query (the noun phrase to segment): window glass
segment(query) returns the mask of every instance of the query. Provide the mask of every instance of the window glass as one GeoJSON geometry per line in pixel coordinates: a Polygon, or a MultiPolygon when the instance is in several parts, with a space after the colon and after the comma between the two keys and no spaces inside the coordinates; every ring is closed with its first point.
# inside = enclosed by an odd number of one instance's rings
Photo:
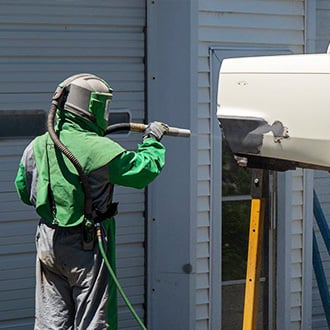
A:
{"type": "Polygon", "coordinates": [[[249,225],[250,205],[250,201],[235,201],[231,202],[223,202],[222,207],[222,280],[227,281],[245,279],[246,271],[246,266],[248,246],[249,225]]]}
{"type": "Polygon", "coordinates": [[[0,138],[19,137],[33,137],[45,133],[46,129],[47,116],[45,111],[41,110],[0,110],[0,138]]]}
{"type": "Polygon", "coordinates": [[[222,196],[243,195],[250,195],[251,183],[251,170],[247,168],[243,168],[237,165],[236,161],[228,145],[224,139],[222,146],[222,155],[223,159],[222,168],[222,196]]]}

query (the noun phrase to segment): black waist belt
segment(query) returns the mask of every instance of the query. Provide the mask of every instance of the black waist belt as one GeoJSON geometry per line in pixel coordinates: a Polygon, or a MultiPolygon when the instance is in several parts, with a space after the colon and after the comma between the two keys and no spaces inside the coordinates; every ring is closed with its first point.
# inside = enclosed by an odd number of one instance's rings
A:
{"type": "Polygon", "coordinates": [[[104,213],[99,212],[101,211],[96,210],[96,216],[94,219],[94,221],[95,223],[105,221],[103,220],[109,219],[115,216],[118,212],[118,203],[111,203],[106,212],[104,213]]]}

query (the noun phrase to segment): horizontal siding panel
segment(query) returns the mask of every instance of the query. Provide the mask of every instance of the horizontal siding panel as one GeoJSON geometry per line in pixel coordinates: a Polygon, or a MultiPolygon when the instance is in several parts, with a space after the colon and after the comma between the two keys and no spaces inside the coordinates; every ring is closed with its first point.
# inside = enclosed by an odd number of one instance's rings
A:
{"type": "Polygon", "coordinates": [[[116,233],[117,236],[132,235],[132,236],[136,235],[141,236],[139,235],[144,235],[144,231],[143,224],[142,222],[140,225],[137,224],[133,226],[117,226],[116,233]]]}
{"type": "Polygon", "coordinates": [[[302,239],[301,234],[302,236],[303,230],[302,221],[300,220],[296,221],[293,221],[292,223],[291,232],[293,236],[292,235],[292,239],[299,240],[299,239],[301,240],[302,239]]]}
{"type": "Polygon", "coordinates": [[[209,73],[207,72],[200,72],[198,75],[198,86],[199,90],[201,88],[210,88],[209,73]]]}
{"type": "Polygon", "coordinates": [[[209,57],[207,56],[202,56],[204,57],[199,57],[198,60],[198,72],[209,72],[210,65],[209,61],[209,57]]]}
{"type": "Polygon", "coordinates": [[[208,273],[209,271],[209,267],[208,260],[205,258],[197,258],[196,261],[196,272],[199,273],[208,273]]]}
{"type": "Polygon", "coordinates": [[[249,13],[253,14],[258,13],[258,14],[287,15],[304,15],[304,3],[302,0],[298,1],[271,1],[247,0],[243,1],[237,0],[232,0],[229,2],[224,0],[220,1],[216,0],[199,0],[199,5],[200,11],[217,12],[249,13]]]}
{"type": "Polygon", "coordinates": [[[318,34],[317,32],[317,37],[319,40],[324,38],[329,39],[328,36],[329,36],[330,26],[329,22],[330,10],[328,9],[322,9],[317,11],[316,30],[317,28],[318,34]]]}
{"type": "Polygon", "coordinates": [[[128,213],[122,214],[123,213],[116,215],[116,229],[118,233],[121,230],[130,230],[130,227],[139,227],[144,225],[144,221],[143,214],[132,213],[128,213]]]}
{"type": "Polygon", "coordinates": [[[295,188],[293,191],[291,197],[292,195],[292,203],[293,205],[297,205],[301,206],[303,203],[303,194],[302,190],[299,190],[295,188]]]}
{"type": "Polygon", "coordinates": [[[0,155],[1,159],[4,155],[5,158],[14,157],[13,161],[17,160],[19,161],[21,157],[22,153],[24,149],[27,145],[29,143],[22,143],[18,140],[13,139],[13,140],[0,139],[0,155]]]}
{"type": "Polygon", "coordinates": [[[19,253],[23,254],[27,252],[33,252],[35,249],[35,244],[32,236],[32,241],[30,235],[21,235],[19,240],[17,237],[2,238],[2,242],[0,246],[1,251],[0,256],[6,255],[19,254],[19,253]]]}
{"type": "MultiPolygon", "coordinates": [[[[66,60],[59,60],[50,66],[45,62],[41,62],[34,59],[26,59],[25,63],[17,63],[17,60],[11,59],[6,60],[6,63],[0,62],[0,70],[3,74],[0,78],[0,82],[6,82],[7,80],[17,82],[17,80],[31,82],[31,75],[38,73],[39,80],[43,82],[58,82],[62,80],[66,77],[80,70],[82,61],[79,57],[77,60],[73,61],[69,59],[70,69],[68,69],[66,60]],[[26,76],[26,75],[30,76],[30,80],[26,76]]],[[[126,81],[130,80],[130,76],[136,80],[141,78],[144,73],[144,66],[141,61],[134,63],[128,63],[119,70],[118,63],[121,63],[125,59],[108,59],[107,60],[101,59],[96,63],[90,63],[90,67],[94,73],[93,67],[96,70],[100,71],[100,65],[104,65],[102,72],[107,73],[111,72],[113,78],[109,81],[110,85],[112,80],[122,80],[126,81]]]]}
{"type": "Polygon", "coordinates": [[[204,43],[205,42],[212,43],[216,42],[231,43],[242,43],[249,44],[252,39],[254,44],[273,45],[283,44],[284,45],[288,44],[293,45],[302,45],[304,41],[302,31],[295,31],[287,30],[281,33],[278,31],[270,29],[268,30],[263,29],[259,30],[248,28],[241,29],[237,28],[219,28],[216,30],[208,28],[200,28],[200,35],[204,43]]]}
{"type": "Polygon", "coordinates": [[[209,211],[199,211],[197,214],[197,227],[200,227],[209,226],[209,211]]]}
{"type": "Polygon", "coordinates": [[[319,10],[330,10],[330,4],[328,0],[319,0],[317,1],[316,2],[316,8],[319,10]]]}
{"type": "Polygon", "coordinates": [[[200,289],[198,290],[197,291],[197,302],[196,300],[197,305],[199,305],[204,304],[208,302],[209,294],[209,290],[207,289],[200,289]]]}
{"type": "Polygon", "coordinates": [[[200,274],[196,274],[196,288],[198,289],[202,289],[209,288],[209,275],[207,273],[204,273],[200,274]]]}
{"type": "Polygon", "coordinates": [[[209,102],[205,103],[200,103],[198,109],[198,118],[201,119],[209,119],[210,117],[210,109],[209,102]]]}
{"type": "Polygon", "coordinates": [[[209,320],[207,319],[204,319],[200,320],[196,320],[196,329],[201,330],[208,330],[209,328],[208,323],[209,325],[209,320]]]}
{"type": "MultiPolygon", "coordinates": [[[[126,286],[128,285],[123,286],[125,292],[129,298],[132,304],[143,304],[144,294],[144,290],[143,285],[139,285],[143,283],[144,274],[137,271],[136,273],[134,272],[131,277],[127,277],[126,280],[126,284],[135,277],[140,278],[140,282],[136,282],[136,285],[126,286]]],[[[119,305],[123,306],[127,308],[126,304],[124,302],[119,294],[118,295],[119,300],[118,301],[119,305]]],[[[122,282],[121,278],[119,282],[122,282]]],[[[120,272],[120,269],[117,270],[120,272]]],[[[123,278],[123,276],[120,277],[123,278]]],[[[125,279],[122,280],[125,281],[125,279]]]]}
{"type": "Polygon", "coordinates": [[[71,6],[67,8],[68,12],[66,16],[62,6],[58,5],[55,6],[47,5],[47,10],[52,12],[52,15],[47,16],[39,15],[40,7],[32,6],[26,6],[24,10],[25,12],[25,16],[17,15],[17,6],[5,7],[1,2],[1,12],[0,16],[2,24],[8,24],[8,27],[12,30],[22,29],[22,25],[29,26],[30,29],[40,29],[39,24],[44,26],[43,32],[50,31],[50,32],[59,31],[67,33],[78,29],[82,31],[92,31],[96,29],[100,29],[100,26],[107,29],[128,31],[133,28],[137,27],[141,28],[144,24],[143,15],[141,16],[143,8],[131,9],[127,16],[127,8],[109,8],[93,6],[93,8],[83,7],[79,10],[79,15],[73,15],[74,11],[76,11],[76,6],[71,6]],[[91,20],[91,12],[98,17],[98,21],[91,20]],[[83,18],[85,20],[84,24],[80,24],[83,18]]]}
{"type": "MultiPolygon", "coordinates": [[[[130,287],[134,288],[143,287],[144,281],[144,276],[133,276],[135,277],[123,278],[122,277],[121,284],[123,286],[125,286],[125,288],[130,287]]],[[[139,291],[137,292],[141,292],[140,289],[138,289],[139,291]]]]}
{"type": "MultiPolygon", "coordinates": [[[[131,0],[109,1],[94,1],[92,5],[89,0],[78,0],[81,6],[78,10],[83,10],[84,8],[88,8],[90,13],[90,10],[98,7],[115,9],[116,8],[125,8],[131,10],[135,8],[145,8],[144,0],[131,0]]],[[[23,5],[28,5],[29,7],[33,6],[37,6],[36,9],[40,8],[41,9],[46,10],[51,7],[57,7],[61,6],[61,8],[70,7],[77,8],[75,1],[70,2],[66,0],[57,0],[56,4],[47,2],[46,4],[44,0],[15,0],[15,4],[10,0],[2,0],[2,4],[19,8],[23,5]]],[[[66,12],[60,11],[62,17],[70,14],[66,12]]],[[[128,11],[125,15],[129,15],[128,11]]]]}
{"type": "Polygon", "coordinates": [[[26,309],[30,310],[34,306],[30,306],[29,301],[30,303],[31,299],[30,297],[20,297],[16,299],[10,299],[10,297],[6,297],[9,298],[6,302],[5,306],[1,311],[0,313],[3,313],[4,317],[7,317],[7,319],[11,319],[13,314],[12,314],[14,310],[22,310],[26,309]],[[28,305],[29,306],[29,307],[27,308],[28,305]]]}
{"type": "MultiPolygon", "coordinates": [[[[26,93],[26,89],[20,93],[20,97],[15,99],[15,103],[13,103],[13,94],[10,92],[6,94],[1,94],[1,110],[38,110],[40,109],[48,112],[53,92],[56,87],[57,83],[54,82],[52,88],[48,91],[41,92],[39,91],[30,94],[26,93]]],[[[143,123],[144,113],[144,92],[136,90],[128,93],[126,84],[122,83],[120,84],[111,84],[112,88],[114,88],[113,108],[130,109],[133,119],[143,123]]],[[[136,140],[142,135],[136,134],[129,134],[126,140],[135,141],[134,149],[136,148],[136,140]]],[[[103,77],[105,76],[97,72],[93,71],[95,73],[103,77]]],[[[59,81],[63,79],[67,75],[63,75],[59,81]]]]}
{"type": "Polygon", "coordinates": [[[20,324],[17,324],[16,320],[14,325],[13,327],[13,322],[4,322],[4,323],[0,325],[0,329],[4,329],[8,330],[9,329],[22,330],[33,329],[34,320],[30,318],[24,320],[23,319],[23,323],[21,320],[20,324]],[[29,320],[30,319],[30,322],[29,320]]]}
{"type": "Polygon", "coordinates": [[[208,134],[203,134],[202,136],[201,134],[198,142],[198,149],[208,149],[210,144],[210,138],[208,134]]]}
{"type": "MultiPolygon", "coordinates": [[[[207,227],[201,227],[197,229],[197,242],[201,243],[202,242],[209,242],[210,238],[209,232],[209,228],[207,227]]],[[[198,246],[201,248],[201,245],[198,246]]]]}
{"type": "MultiPolygon", "coordinates": [[[[16,290],[26,289],[33,288],[34,286],[34,275],[32,276],[33,275],[29,276],[26,276],[18,281],[16,280],[18,279],[6,279],[1,281],[1,290],[4,295],[5,295],[4,291],[7,292],[8,296],[10,295],[10,292],[9,292],[11,289],[16,290]]],[[[30,298],[32,297],[29,298],[32,300],[34,300],[30,298]]]]}
{"type": "Polygon", "coordinates": [[[197,245],[196,243],[197,251],[196,256],[197,258],[201,258],[205,257],[206,258],[210,257],[209,248],[209,244],[210,243],[201,241],[201,242],[198,241],[197,245]]]}
{"type": "MultiPolygon", "coordinates": [[[[56,84],[50,83],[49,84],[45,83],[43,87],[40,87],[40,84],[36,82],[36,83],[31,82],[27,84],[26,82],[20,82],[4,85],[3,86],[0,95],[1,93],[5,94],[9,94],[14,91],[19,93],[20,91],[24,91],[24,93],[48,93],[52,90],[56,88],[56,84]]],[[[117,81],[110,85],[116,90],[120,90],[122,91],[126,89],[134,90],[140,92],[144,90],[144,81],[137,82],[129,81],[131,82],[125,81],[121,82],[117,81]]],[[[50,105],[51,99],[51,94],[48,98],[50,105]]],[[[62,79],[58,80],[61,81],[62,79]]]]}
{"type": "Polygon", "coordinates": [[[293,205],[292,208],[292,218],[295,223],[294,225],[297,225],[296,221],[297,222],[298,222],[302,220],[303,216],[303,212],[302,205],[298,205],[300,204],[296,205],[293,205]]]}
{"type": "Polygon", "coordinates": [[[196,319],[199,320],[204,319],[208,319],[209,315],[208,305],[206,304],[196,304],[196,319]]]}
{"type": "Polygon", "coordinates": [[[291,248],[294,249],[301,249],[303,248],[303,244],[302,240],[301,235],[293,235],[292,237],[291,244],[291,248]]]}
{"type": "Polygon", "coordinates": [[[205,180],[210,178],[210,172],[209,168],[210,164],[199,164],[198,167],[198,180],[205,180]]]}
{"type": "Polygon", "coordinates": [[[291,296],[291,306],[293,307],[300,306],[301,304],[301,296],[300,292],[295,292],[297,293],[292,293],[291,296]]]}
{"type": "Polygon", "coordinates": [[[118,245],[123,244],[130,244],[139,242],[144,241],[144,232],[137,234],[136,233],[132,234],[127,234],[117,235],[116,240],[116,242],[118,245]]]}
{"type": "Polygon", "coordinates": [[[208,211],[210,208],[210,199],[207,197],[200,196],[200,197],[197,202],[197,210],[200,211],[208,211]]]}
{"type": "MultiPolygon", "coordinates": [[[[123,268],[118,266],[116,269],[118,278],[120,278],[120,282],[125,279],[131,279],[139,277],[144,277],[144,266],[143,264],[138,266],[132,267],[127,267],[123,268]]],[[[140,289],[139,287],[140,292],[144,292],[144,290],[142,286],[140,289]]],[[[142,280],[141,284],[143,282],[142,280]]]]}
{"type": "Polygon", "coordinates": [[[198,99],[200,103],[209,103],[210,97],[210,93],[209,88],[204,88],[206,87],[198,89],[198,99]]]}
{"type": "MultiPolygon", "coordinates": [[[[9,269],[9,268],[5,269],[0,272],[1,279],[9,278],[11,280],[20,280],[25,278],[26,277],[33,278],[34,276],[35,270],[33,262],[29,267],[17,267],[9,269]]],[[[10,295],[10,299],[14,299],[17,295],[15,294],[15,290],[10,290],[10,293],[9,291],[9,287],[5,286],[6,281],[0,280],[0,286],[2,294],[0,300],[5,300],[3,296],[6,292],[10,295]]],[[[22,297],[24,294],[24,289],[22,292],[22,297]]]]}
{"type": "Polygon", "coordinates": [[[290,284],[291,282],[291,288],[292,292],[298,292],[302,290],[302,278],[292,278],[290,284]]]}
{"type": "MultiPolygon", "coordinates": [[[[19,315],[20,320],[21,319],[23,319],[31,317],[32,314],[33,316],[34,311],[34,309],[33,305],[31,305],[29,300],[26,300],[26,306],[29,306],[25,308],[18,308],[14,310],[6,311],[0,311],[0,319],[5,320],[3,321],[12,320],[17,320],[19,315]]],[[[17,329],[16,325],[13,329],[17,329]]],[[[8,328],[3,328],[6,329],[8,328]]]]}
{"type": "Polygon", "coordinates": [[[202,12],[199,16],[199,23],[200,27],[212,27],[216,29],[220,27],[233,28],[244,28],[263,29],[267,30],[271,29],[278,30],[300,30],[300,31],[304,29],[304,21],[303,16],[293,15],[278,15],[276,16],[273,12],[268,14],[252,13],[246,13],[248,12],[241,13],[221,11],[217,12],[202,12]]]}
{"type": "MultiPolygon", "coordinates": [[[[226,46],[227,45],[241,47],[247,46],[252,46],[258,48],[267,47],[268,52],[270,48],[274,48],[274,53],[279,51],[282,53],[303,53],[303,48],[302,44],[291,44],[286,42],[282,43],[284,37],[280,37],[281,41],[280,42],[268,43],[264,44],[254,43],[248,43],[248,41],[241,41],[229,38],[218,40],[211,41],[207,42],[203,42],[199,44],[198,52],[200,57],[204,57],[208,56],[210,45],[211,42],[214,45],[222,45],[226,46]]],[[[244,34],[245,32],[243,28],[242,30],[236,34],[244,34]]],[[[303,34],[300,39],[303,40],[303,34]]],[[[230,53],[227,54],[230,56],[230,53]]],[[[238,55],[233,56],[237,57],[238,55]]]]}
{"type": "MultiPolygon", "coordinates": [[[[102,46],[100,43],[100,38],[110,43],[103,44],[104,49],[116,48],[118,47],[113,47],[114,42],[119,47],[116,51],[122,53],[128,49],[132,49],[143,50],[144,35],[141,33],[123,31],[120,33],[111,30],[110,32],[108,28],[100,29],[97,33],[97,39],[94,32],[86,31],[83,33],[80,31],[66,31],[64,34],[63,31],[40,31],[39,25],[37,30],[12,31],[8,29],[6,31],[0,30],[0,40],[8,45],[8,50],[1,49],[1,52],[5,51],[14,54],[16,49],[22,50],[23,49],[30,54],[37,49],[46,51],[43,46],[48,46],[52,49],[57,48],[64,49],[68,46],[78,46],[78,48],[83,48],[88,52],[81,55],[89,54],[89,47],[91,51],[95,49],[94,57],[101,53],[97,50],[102,46]]],[[[45,54],[43,53],[37,55],[42,56],[45,54]]],[[[17,55],[24,55],[21,52],[17,55]]],[[[142,52],[142,58],[144,55],[142,52]]],[[[61,57],[63,57],[63,52],[61,57]]]]}
{"type": "Polygon", "coordinates": [[[296,277],[300,277],[298,278],[302,277],[302,267],[301,263],[292,263],[291,266],[291,273],[293,278],[296,277]]]}
{"type": "Polygon", "coordinates": [[[211,123],[210,119],[207,118],[203,119],[202,118],[198,120],[198,125],[197,130],[198,128],[198,134],[202,134],[200,135],[206,134],[210,134],[211,132],[211,123]]]}
{"type": "MultiPolygon", "coordinates": [[[[102,34],[102,38],[108,41],[108,46],[101,46],[99,42],[95,41],[95,36],[91,35],[86,35],[86,38],[82,38],[86,33],[77,32],[79,33],[70,33],[66,40],[52,41],[52,37],[55,40],[60,37],[61,33],[59,36],[47,35],[43,39],[34,35],[25,35],[26,39],[19,40],[5,39],[0,35],[0,39],[1,43],[9,43],[10,48],[5,47],[0,49],[0,57],[4,57],[7,56],[19,58],[34,57],[52,57],[63,57],[63,54],[70,51],[70,55],[82,58],[99,57],[94,54],[102,54],[102,57],[114,57],[123,56],[127,58],[130,57],[143,57],[144,53],[144,48],[142,47],[138,48],[134,46],[133,40],[135,40],[133,35],[128,34],[123,36],[123,39],[119,41],[115,39],[119,37],[115,34],[107,33],[102,34]],[[45,44],[45,48],[40,49],[37,44],[33,47],[32,41],[37,39],[45,44]],[[121,48],[111,46],[115,43],[121,44],[121,48]],[[82,42],[87,42],[90,47],[86,47],[82,42]]],[[[6,38],[15,38],[15,35],[11,35],[10,33],[6,33],[6,38]]]]}
{"type": "Polygon", "coordinates": [[[295,263],[303,262],[302,254],[302,250],[300,249],[293,249],[291,252],[291,260],[294,264],[295,263]]]}
{"type": "MultiPolygon", "coordinates": [[[[49,90],[49,87],[57,87],[52,85],[55,77],[59,82],[65,78],[68,74],[67,71],[63,72],[60,71],[55,74],[53,74],[50,70],[46,70],[42,73],[38,74],[39,81],[34,83],[35,85],[43,88],[43,90],[49,90]],[[50,75],[55,75],[51,77],[50,75]],[[39,83],[42,82],[42,85],[39,83]]],[[[2,75],[0,79],[0,83],[5,83],[9,85],[8,90],[12,90],[15,91],[16,84],[26,83],[31,83],[31,78],[30,74],[33,74],[33,72],[25,71],[26,75],[22,76],[22,72],[10,72],[10,76],[2,75]]],[[[113,80],[115,80],[117,84],[125,82],[130,83],[137,82],[135,83],[143,82],[144,78],[144,71],[139,71],[131,72],[127,71],[122,73],[116,72],[112,72],[112,76],[113,80]]],[[[136,65],[132,66],[132,70],[140,66],[136,65]]],[[[132,88],[128,88],[126,89],[132,90],[132,88]]],[[[112,85],[110,80],[110,85],[112,85]]],[[[137,89],[135,86],[135,90],[137,89]]]]}
{"type": "Polygon", "coordinates": [[[211,155],[209,150],[199,150],[198,153],[198,160],[199,164],[204,165],[211,164],[211,163],[210,159],[211,155]]]}
{"type": "Polygon", "coordinates": [[[296,191],[301,192],[303,189],[303,180],[301,176],[293,176],[292,179],[293,190],[296,191]]]}
{"type": "MultiPolygon", "coordinates": [[[[28,221],[33,221],[37,222],[38,217],[32,207],[28,208],[27,206],[27,210],[25,210],[21,212],[1,212],[0,218],[1,220],[1,225],[4,223],[10,223],[18,221],[18,222],[23,221],[30,220],[28,221]]],[[[1,195],[0,197],[1,199],[1,195]]]]}
{"type": "MultiPolygon", "coordinates": [[[[22,203],[23,202],[17,203],[19,202],[18,198],[15,199],[10,201],[6,201],[0,202],[1,212],[2,213],[4,214],[8,212],[22,212],[26,210],[27,206],[22,203]]],[[[0,176],[0,180],[2,180],[1,175],[0,176]]],[[[31,206],[30,208],[33,210],[34,210],[31,206]]],[[[0,221],[1,223],[1,218],[0,221]]],[[[1,217],[2,219],[2,216],[1,217]]]]}
{"type": "Polygon", "coordinates": [[[210,182],[208,181],[199,181],[197,187],[197,193],[199,196],[202,195],[206,196],[210,196],[210,191],[211,187],[210,186],[210,182]]]}
{"type": "Polygon", "coordinates": [[[22,235],[30,235],[30,240],[32,235],[34,235],[38,221],[39,220],[33,219],[35,220],[27,220],[27,219],[22,222],[14,221],[16,222],[11,222],[1,221],[0,243],[1,244],[3,238],[8,237],[15,237],[15,236],[19,237],[22,235]]]}
{"type": "MultiPolygon", "coordinates": [[[[133,317],[129,310],[128,311],[127,306],[122,306],[118,308],[119,322],[118,329],[132,329],[130,330],[136,329],[136,321],[133,317]]],[[[143,310],[139,305],[134,305],[133,303],[133,306],[138,316],[143,320],[144,311],[143,310]]]]}

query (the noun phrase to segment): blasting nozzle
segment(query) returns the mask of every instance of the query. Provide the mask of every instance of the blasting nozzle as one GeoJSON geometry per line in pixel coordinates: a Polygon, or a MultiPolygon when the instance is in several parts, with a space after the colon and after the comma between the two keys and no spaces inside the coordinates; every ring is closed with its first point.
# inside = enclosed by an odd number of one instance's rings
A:
{"type": "MultiPolygon", "coordinates": [[[[111,125],[107,127],[106,131],[106,135],[117,131],[125,131],[140,132],[144,132],[147,126],[146,124],[129,122],[131,123],[115,124],[111,125]]],[[[169,129],[167,133],[166,131],[166,135],[172,136],[183,137],[188,137],[191,135],[191,131],[188,129],[179,128],[175,127],[169,127],[169,129]]]]}
{"type": "MultiPolygon", "coordinates": [[[[173,136],[185,137],[189,137],[191,133],[190,130],[181,128],[173,127],[169,127],[168,132],[167,130],[166,135],[173,136]]],[[[148,125],[136,123],[130,123],[130,129],[131,131],[140,132],[144,132],[147,126],[148,125]]]]}

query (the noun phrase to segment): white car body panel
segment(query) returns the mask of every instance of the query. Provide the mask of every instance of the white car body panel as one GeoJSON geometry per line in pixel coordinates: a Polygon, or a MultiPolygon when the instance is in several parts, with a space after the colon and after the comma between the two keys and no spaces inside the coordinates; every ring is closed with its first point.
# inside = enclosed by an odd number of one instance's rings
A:
{"type": "Polygon", "coordinates": [[[225,59],[222,63],[219,76],[217,116],[225,138],[235,155],[247,159],[247,166],[284,170],[298,167],[323,169],[330,170],[330,54],[305,54],[303,55],[290,55],[255,57],[225,59]]]}

